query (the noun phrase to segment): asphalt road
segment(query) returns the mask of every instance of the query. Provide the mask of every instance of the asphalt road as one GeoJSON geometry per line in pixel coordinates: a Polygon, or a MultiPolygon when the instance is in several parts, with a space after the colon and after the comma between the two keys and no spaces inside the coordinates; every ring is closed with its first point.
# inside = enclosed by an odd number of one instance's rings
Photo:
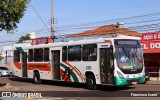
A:
{"type": "MultiPolygon", "coordinates": [[[[50,81],[42,81],[42,84],[36,85],[37,84],[33,84],[33,80],[32,79],[22,78],[15,77],[15,78],[4,77],[0,77],[0,83],[9,83],[11,84],[11,88],[8,88],[7,92],[8,91],[19,91],[17,92],[18,94],[21,90],[22,91],[26,93],[30,92],[39,93],[41,94],[43,98],[38,98],[36,99],[43,100],[62,100],[66,99],[69,100],[81,100],[85,98],[85,100],[100,100],[104,99],[115,100],[129,100],[130,97],[133,100],[144,100],[142,99],[148,100],[152,98],[152,100],[159,100],[160,98],[160,85],[152,85],[142,84],[134,85],[126,87],[122,87],[106,86],[98,86],[98,89],[93,91],[94,90],[90,90],[86,89],[84,84],[69,83],[50,81]],[[156,97],[156,95],[157,91],[158,93],[156,97]],[[150,94],[153,96],[148,96],[150,94]]],[[[5,91],[7,90],[0,89],[0,91],[5,91]]]]}

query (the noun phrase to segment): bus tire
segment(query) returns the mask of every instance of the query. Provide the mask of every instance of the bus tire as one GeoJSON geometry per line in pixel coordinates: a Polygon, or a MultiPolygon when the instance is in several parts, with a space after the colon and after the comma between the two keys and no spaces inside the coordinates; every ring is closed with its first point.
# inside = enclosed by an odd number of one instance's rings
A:
{"type": "Polygon", "coordinates": [[[87,76],[86,80],[86,84],[88,89],[93,90],[97,89],[95,78],[92,74],[91,74],[87,76]]]}
{"type": "Polygon", "coordinates": [[[40,76],[38,72],[35,72],[33,77],[35,85],[36,84],[40,84],[41,82],[40,76]]]}

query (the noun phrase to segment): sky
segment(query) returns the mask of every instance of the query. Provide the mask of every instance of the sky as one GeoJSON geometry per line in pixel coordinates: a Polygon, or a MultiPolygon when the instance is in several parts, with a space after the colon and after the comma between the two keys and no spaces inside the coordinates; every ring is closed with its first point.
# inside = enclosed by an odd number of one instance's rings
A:
{"type": "MultiPolygon", "coordinates": [[[[160,12],[160,0],[54,0],[54,16],[55,22],[54,27],[56,36],[59,36],[67,34],[73,34],[85,31],[86,30],[99,26],[111,24],[116,24],[116,22],[121,21],[119,22],[124,22],[124,28],[125,27],[129,27],[134,26],[143,25],[143,23],[138,23],[138,25],[132,24],[130,24],[130,26],[126,24],[125,23],[134,22],[130,17],[151,14],[160,12]],[[129,18],[131,19],[125,20],[127,19],[120,19],[122,18],[129,18]],[[115,20],[112,19],[117,19],[115,20]]],[[[4,31],[0,32],[0,37],[4,37],[1,40],[0,45],[0,49],[3,45],[7,45],[8,44],[2,42],[9,41],[17,41],[20,37],[25,35],[30,32],[36,32],[37,37],[46,37],[50,36],[50,32],[51,24],[51,0],[31,0],[30,5],[28,5],[27,9],[26,9],[24,17],[23,17],[18,25],[18,27],[14,34],[9,34],[5,32],[4,31]],[[45,25],[43,23],[41,20],[42,18],[45,23],[45,25]],[[38,12],[39,16],[36,14],[35,10],[38,12]],[[34,9],[31,7],[33,5],[34,9]],[[44,26],[46,25],[48,29],[44,26]]],[[[145,19],[147,20],[160,18],[157,14],[156,18],[152,16],[145,19]]],[[[138,21],[142,21],[142,19],[135,20],[138,21]]],[[[149,23],[153,23],[153,20],[152,22],[149,23]]],[[[7,43],[10,44],[12,43],[7,43]]]]}

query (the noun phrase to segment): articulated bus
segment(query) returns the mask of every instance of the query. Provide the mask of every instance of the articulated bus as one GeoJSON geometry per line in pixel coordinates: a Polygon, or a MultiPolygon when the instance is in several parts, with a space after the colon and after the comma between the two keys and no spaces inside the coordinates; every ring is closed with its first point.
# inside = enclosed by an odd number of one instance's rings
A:
{"type": "Polygon", "coordinates": [[[16,47],[13,52],[14,58],[14,64],[13,71],[14,75],[20,77],[33,78],[35,84],[39,84],[43,80],[50,80],[70,82],[85,83],[89,89],[95,89],[97,85],[106,85],[110,84],[116,86],[125,86],[132,85],[145,82],[145,72],[143,56],[143,51],[140,44],[138,39],[134,38],[124,37],[116,37],[112,38],[104,38],[85,40],[81,40],[65,42],[61,42],[46,44],[42,44],[30,46],[22,47],[16,47]]]}

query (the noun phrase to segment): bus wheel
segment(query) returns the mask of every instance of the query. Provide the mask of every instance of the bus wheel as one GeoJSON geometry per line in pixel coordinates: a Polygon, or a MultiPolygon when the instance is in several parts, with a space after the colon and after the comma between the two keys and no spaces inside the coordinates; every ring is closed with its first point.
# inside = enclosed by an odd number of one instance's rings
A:
{"type": "Polygon", "coordinates": [[[13,77],[13,73],[11,72],[9,75],[9,77],[13,77]]]}
{"type": "Polygon", "coordinates": [[[36,84],[40,84],[41,82],[40,76],[38,72],[35,72],[33,77],[35,85],[36,84]]]}
{"type": "Polygon", "coordinates": [[[88,75],[86,81],[87,88],[91,90],[95,90],[97,88],[95,79],[93,75],[88,75]]]}

